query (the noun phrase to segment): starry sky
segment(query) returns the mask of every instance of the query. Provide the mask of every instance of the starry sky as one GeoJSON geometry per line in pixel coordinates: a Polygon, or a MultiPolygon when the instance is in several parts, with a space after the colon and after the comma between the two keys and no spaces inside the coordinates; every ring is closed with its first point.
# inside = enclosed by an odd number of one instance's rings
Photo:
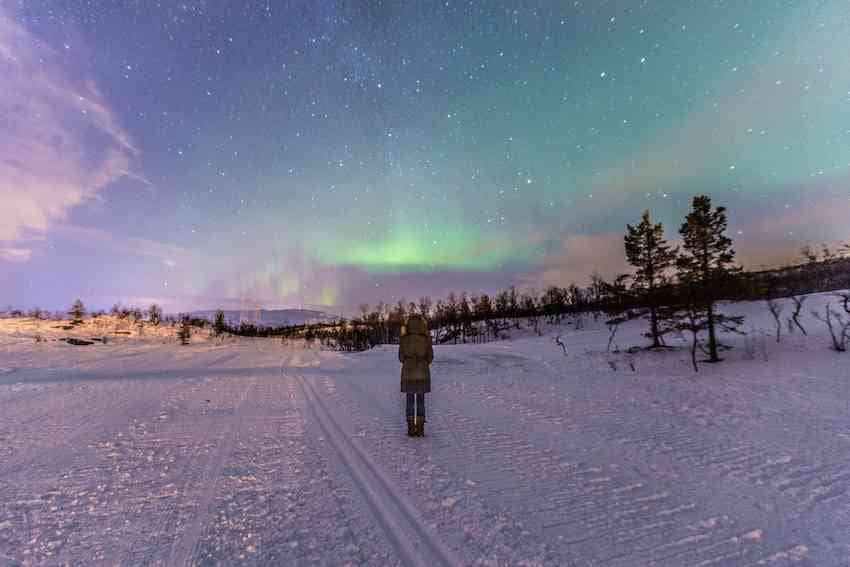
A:
{"type": "Polygon", "coordinates": [[[622,233],[647,207],[673,238],[694,194],[706,193],[728,209],[739,260],[752,269],[788,262],[803,244],[835,243],[850,236],[850,4],[845,0],[654,0],[345,2],[330,0],[256,1],[0,0],[0,305],[61,309],[79,295],[92,307],[159,301],[167,309],[316,307],[345,314],[361,303],[446,295],[447,291],[490,292],[513,285],[525,288],[586,283],[593,270],[607,277],[623,269],[622,233]]]}

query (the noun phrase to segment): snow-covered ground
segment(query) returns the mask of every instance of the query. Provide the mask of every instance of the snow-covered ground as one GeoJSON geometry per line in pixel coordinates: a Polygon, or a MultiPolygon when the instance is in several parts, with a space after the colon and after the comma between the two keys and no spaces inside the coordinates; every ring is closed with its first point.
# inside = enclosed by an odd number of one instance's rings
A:
{"type": "Polygon", "coordinates": [[[426,438],[406,438],[395,347],[348,355],[307,349],[270,340],[202,340],[183,348],[164,334],[78,347],[55,341],[35,343],[32,329],[0,324],[0,564],[54,564],[481,565],[837,566],[850,564],[850,355],[829,351],[825,327],[808,313],[830,296],[811,297],[803,318],[810,336],[788,335],[778,344],[767,335],[773,323],[762,303],[733,305],[730,309],[747,315],[757,337],[735,337],[723,363],[692,370],[687,349],[627,354],[626,347],[643,343],[641,322],[623,325],[616,340],[623,353],[605,354],[608,331],[589,317],[582,328],[547,326],[543,338],[516,331],[512,340],[480,345],[436,347],[426,438]],[[559,333],[568,348],[566,357],[552,339],[559,333]]]}

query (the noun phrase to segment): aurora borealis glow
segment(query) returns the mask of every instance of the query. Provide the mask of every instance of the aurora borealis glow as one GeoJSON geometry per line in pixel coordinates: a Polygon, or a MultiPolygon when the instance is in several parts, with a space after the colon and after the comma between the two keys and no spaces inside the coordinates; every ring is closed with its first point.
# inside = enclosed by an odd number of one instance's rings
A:
{"type": "Polygon", "coordinates": [[[79,295],[93,306],[160,301],[168,310],[261,304],[266,307],[320,306],[345,312],[364,302],[519,286],[583,283],[594,269],[607,276],[623,267],[622,232],[648,207],[673,237],[693,195],[706,192],[727,208],[740,259],[750,268],[787,261],[801,245],[850,238],[850,4],[845,1],[740,1],[412,2],[262,1],[109,2],[2,0],[0,9],[0,303],[60,308],[79,295]]]}

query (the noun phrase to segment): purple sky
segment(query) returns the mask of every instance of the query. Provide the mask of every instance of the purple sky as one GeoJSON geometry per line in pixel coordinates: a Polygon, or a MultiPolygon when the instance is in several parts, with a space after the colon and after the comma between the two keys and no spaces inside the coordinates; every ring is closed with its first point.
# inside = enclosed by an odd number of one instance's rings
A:
{"type": "Polygon", "coordinates": [[[622,232],[648,207],[672,240],[693,196],[705,192],[730,209],[730,229],[742,262],[752,268],[787,262],[803,244],[838,243],[850,234],[850,3],[746,2],[734,9],[727,3],[542,2],[535,5],[410,2],[387,6],[319,0],[272,3],[181,2],[142,6],[36,0],[0,4],[0,306],[64,308],[77,296],[94,308],[158,302],[170,310],[223,307],[314,307],[348,313],[361,303],[444,295],[450,291],[489,292],[509,286],[584,285],[594,270],[608,277],[623,269],[622,232]]]}

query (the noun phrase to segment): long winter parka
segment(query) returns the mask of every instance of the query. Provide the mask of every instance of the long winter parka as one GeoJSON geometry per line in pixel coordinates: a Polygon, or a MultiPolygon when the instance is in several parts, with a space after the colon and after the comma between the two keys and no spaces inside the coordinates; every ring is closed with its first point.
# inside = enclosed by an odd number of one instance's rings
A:
{"type": "Polygon", "coordinates": [[[425,318],[420,315],[411,316],[405,327],[406,333],[400,338],[399,355],[399,360],[402,364],[401,377],[401,391],[405,393],[426,393],[431,391],[430,365],[433,360],[433,349],[425,318]]]}

